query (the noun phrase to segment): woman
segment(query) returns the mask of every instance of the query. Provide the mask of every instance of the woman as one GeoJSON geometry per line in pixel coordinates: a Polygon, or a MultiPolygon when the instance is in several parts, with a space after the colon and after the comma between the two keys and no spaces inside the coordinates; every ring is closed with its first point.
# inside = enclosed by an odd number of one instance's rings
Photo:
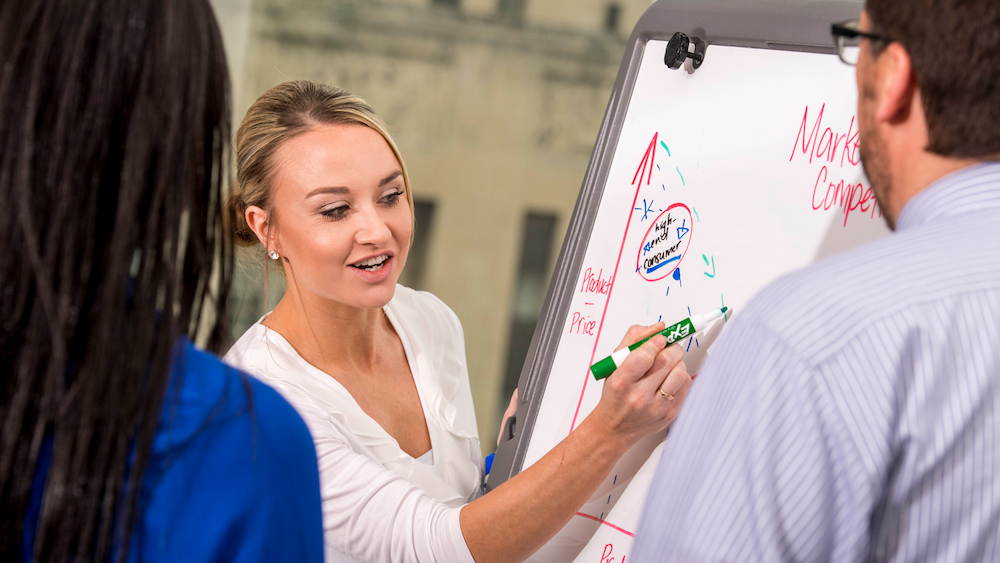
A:
{"type": "Polygon", "coordinates": [[[0,320],[0,561],[321,561],[322,536],[318,473],[311,439],[301,419],[277,393],[192,346],[189,336],[218,349],[227,332],[223,323],[233,248],[224,231],[221,205],[229,133],[228,76],[221,39],[207,0],[35,0],[0,3],[0,209],[0,320]]]}
{"type": "MultiPolygon", "coordinates": [[[[691,384],[677,347],[665,350],[662,336],[647,342],[607,383],[599,406],[569,437],[540,461],[481,499],[482,463],[466,367],[462,329],[454,313],[432,295],[395,285],[407,256],[413,228],[412,199],[406,168],[384,124],[364,101],[343,90],[308,81],[294,81],[273,87],[253,104],[237,134],[237,180],[229,201],[238,240],[261,245],[273,264],[281,264],[287,279],[287,291],[274,309],[240,338],[225,358],[276,387],[300,412],[313,434],[320,465],[327,562],[342,561],[520,561],[530,555],[566,523],[604,479],[622,453],[643,436],[666,429],[691,384]]],[[[637,339],[644,328],[636,328],[625,338],[637,339]]]]}

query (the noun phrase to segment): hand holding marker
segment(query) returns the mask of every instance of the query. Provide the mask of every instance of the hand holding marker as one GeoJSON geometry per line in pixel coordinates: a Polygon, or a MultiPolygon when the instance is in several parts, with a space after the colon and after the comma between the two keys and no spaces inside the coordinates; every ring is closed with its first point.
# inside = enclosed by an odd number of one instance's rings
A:
{"type": "Polygon", "coordinates": [[[702,315],[694,315],[647,337],[625,348],[620,349],[591,366],[591,371],[596,379],[599,380],[609,376],[619,367],[631,351],[639,347],[653,336],[660,334],[666,337],[668,346],[705,329],[709,323],[723,316],[729,308],[723,307],[702,315]]]}

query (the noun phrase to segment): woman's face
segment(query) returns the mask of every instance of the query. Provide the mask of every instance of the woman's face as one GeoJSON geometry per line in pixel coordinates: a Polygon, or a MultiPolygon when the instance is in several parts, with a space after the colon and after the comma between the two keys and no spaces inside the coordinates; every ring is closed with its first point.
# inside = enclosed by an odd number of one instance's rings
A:
{"type": "Polygon", "coordinates": [[[392,298],[396,282],[405,263],[412,232],[411,212],[407,202],[401,167],[387,143],[379,133],[363,124],[318,126],[283,143],[275,153],[272,209],[278,218],[272,247],[283,257],[290,282],[321,298],[355,307],[375,308],[384,306],[392,298]]]}

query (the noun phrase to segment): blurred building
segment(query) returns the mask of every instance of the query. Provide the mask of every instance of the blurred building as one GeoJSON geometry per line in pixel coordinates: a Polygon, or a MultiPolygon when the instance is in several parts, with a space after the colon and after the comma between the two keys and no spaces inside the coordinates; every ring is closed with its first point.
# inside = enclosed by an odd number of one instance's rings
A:
{"type": "MultiPolygon", "coordinates": [[[[238,120],[261,92],[284,80],[306,78],[342,86],[367,99],[391,128],[409,169],[417,212],[417,232],[401,284],[435,293],[455,311],[464,326],[469,369],[484,453],[494,450],[500,417],[517,380],[631,29],[650,0],[214,0],[233,67],[235,112],[238,120]]],[[[265,305],[262,262],[256,260],[237,281],[233,309],[235,337],[262,315],[265,305]]],[[[281,278],[271,277],[271,308],[281,292],[281,278]]]]}

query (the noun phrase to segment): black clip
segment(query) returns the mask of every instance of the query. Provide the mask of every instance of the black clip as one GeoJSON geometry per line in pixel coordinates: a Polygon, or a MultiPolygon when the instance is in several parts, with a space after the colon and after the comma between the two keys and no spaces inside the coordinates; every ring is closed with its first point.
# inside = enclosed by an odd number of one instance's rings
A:
{"type": "Polygon", "coordinates": [[[706,43],[698,37],[694,37],[690,38],[681,32],[675,32],[667,44],[664,57],[664,64],[672,69],[679,69],[687,58],[691,58],[694,70],[700,67],[704,59],[706,48],[706,43]],[[689,52],[689,45],[693,42],[695,47],[693,52],[689,52]]]}

